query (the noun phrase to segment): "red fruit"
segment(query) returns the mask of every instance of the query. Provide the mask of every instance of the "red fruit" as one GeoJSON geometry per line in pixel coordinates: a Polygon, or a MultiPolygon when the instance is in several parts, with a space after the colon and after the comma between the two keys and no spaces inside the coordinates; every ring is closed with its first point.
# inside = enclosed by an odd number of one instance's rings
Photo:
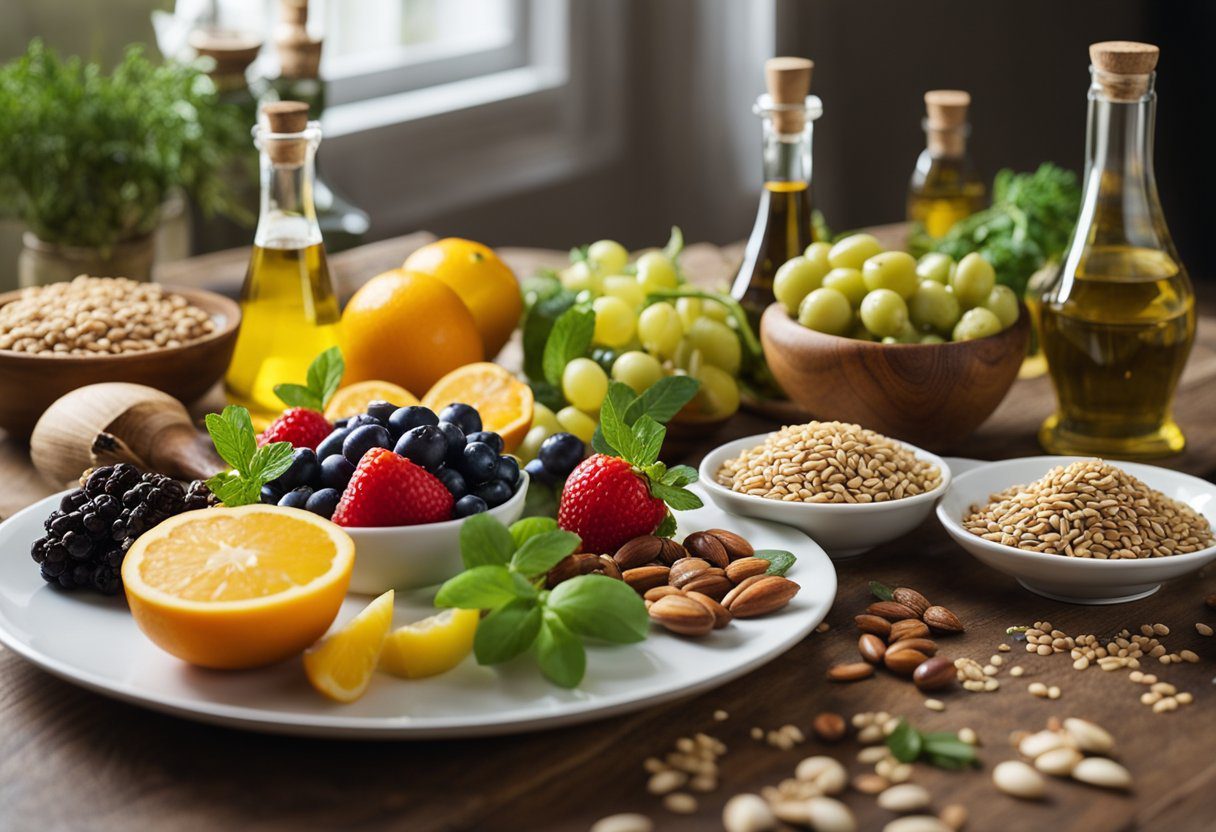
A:
{"type": "Polygon", "coordinates": [[[332,432],[333,428],[320,412],[301,407],[287,409],[256,438],[258,447],[273,442],[287,441],[295,448],[307,447],[314,449],[332,432]]]}
{"type": "Polygon", "coordinates": [[[666,516],[667,508],[663,501],[650,495],[647,483],[624,459],[596,453],[580,463],[566,480],[558,512],[558,523],[561,528],[578,534],[582,540],[582,551],[593,553],[611,553],[632,538],[654,532],[666,516]]]}
{"type": "Polygon", "coordinates": [[[349,527],[376,527],[420,524],[451,520],[453,497],[440,480],[423,468],[386,448],[373,448],[363,455],[332,516],[333,523],[349,527]]]}

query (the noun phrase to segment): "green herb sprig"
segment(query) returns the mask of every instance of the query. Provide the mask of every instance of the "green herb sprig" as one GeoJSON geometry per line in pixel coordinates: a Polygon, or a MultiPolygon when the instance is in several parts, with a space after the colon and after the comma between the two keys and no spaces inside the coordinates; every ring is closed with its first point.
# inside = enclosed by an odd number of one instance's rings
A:
{"type": "Polygon", "coordinates": [[[289,407],[303,407],[322,412],[339,387],[345,370],[344,359],[339,347],[335,346],[328,349],[318,355],[308,368],[305,385],[290,383],[277,384],[274,388],[275,395],[289,407]]]}
{"type": "Polygon", "coordinates": [[[892,754],[899,762],[910,763],[922,759],[939,768],[957,770],[976,764],[975,747],[961,741],[956,734],[949,732],[939,732],[923,733],[918,731],[905,719],[901,719],[895,730],[886,739],[886,743],[892,754]]]}
{"type": "Polygon", "coordinates": [[[271,443],[258,447],[249,411],[243,407],[229,404],[220,414],[210,413],[205,416],[206,428],[220,457],[231,466],[230,470],[216,475],[207,480],[207,486],[226,506],[235,507],[259,502],[261,487],[285,473],[293,459],[293,447],[287,442],[271,443]]]}

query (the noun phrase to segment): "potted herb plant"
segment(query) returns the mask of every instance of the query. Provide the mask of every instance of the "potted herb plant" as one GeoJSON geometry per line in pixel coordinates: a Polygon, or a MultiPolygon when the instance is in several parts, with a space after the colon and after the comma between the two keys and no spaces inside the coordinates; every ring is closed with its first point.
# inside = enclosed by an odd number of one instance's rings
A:
{"type": "Polygon", "coordinates": [[[0,67],[0,215],[16,216],[28,227],[19,261],[20,285],[35,285],[71,278],[81,273],[149,280],[153,258],[153,233],[160,222],[162,205],[173,193],[188,192],[205,213],[233,214],[236,209],[221,173],[233,149],[249,141],[248,130],[235,108],[219,103],[213,82],[195,67],[176,63],[152,64],[137,46],[129,48],[120,64],[107,76],[99,66],[73,58],[63,60],[38,40],[32,41],[26,54],[0,67]]]}

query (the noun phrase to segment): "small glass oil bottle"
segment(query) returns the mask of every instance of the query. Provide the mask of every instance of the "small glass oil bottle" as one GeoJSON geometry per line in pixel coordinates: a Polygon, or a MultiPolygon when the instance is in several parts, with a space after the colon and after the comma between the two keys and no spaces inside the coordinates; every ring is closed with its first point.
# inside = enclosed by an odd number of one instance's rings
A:
{"type": "Polygon", "coordinates": [[[822,114],[822,104],[818,97],[809,95],[813,62],[805,58],[779,57],[767,61],[765,67],[767,93],[757,99],[752,111],[762,118],[764,183],[757,218],[746,247],[743,263],[734,281],[731,294],[746,310],[754,328],[758,331],[760,314],[775,300],[772,289],[774,274],[786,261],[802,253],[813,240],[810,190],[812,174],[812,122],[822,114]]]}
{"type": "Polygon", "coordinates": [[[984,184],[973,171],[966,147],[970,128],[967,119],[971,98],[967,92],[955,90],[931,90],[924,95],[927,114],[923,126],[926,136],[926,148],[919,156],[910,182],[907,200],[907,219],[935,239],[944,236],[954,224],[983,208],[986,192],[984,184]]]}
{"type": "Polygon", "coordinates": [[[1154,457],[1181,451],[1186,440],[1171,415],[1173,395],[1195,337],[1196,315],[1191,282],[1178,257],[1163,215],[1153,172],[1152,147],[1156,101],[1154,86],[1158,48],[1145,43],[1105,42],[1090,46],[1092,82],[1089,91],[1086,175],[1081,213],[1061,269],[1032,306],[1037,314],[1043,347],[1058,399],[1057,412],[1045,421],[1038,435],[1043,446],[1053,453],[1119,457],[1154,457]]]}
{"type": "Polygon", "coordinates": [[[314,158],[321,136],[319,123],[308,120],[308,104],[286,101],[262,105],[262,121],[255,129],[255,142],[260,152],[261,180],[260,212],[252,254],[241,295],[242,321],[233,358],[224,381],[230,401],[246,406],[255,417],[274,417],[283,407],[272,388],[283,382],[304,383],[309,365],[318,354],[336,344],[339,307],[331,282],[325,251],[313,201],[314,158]]]}

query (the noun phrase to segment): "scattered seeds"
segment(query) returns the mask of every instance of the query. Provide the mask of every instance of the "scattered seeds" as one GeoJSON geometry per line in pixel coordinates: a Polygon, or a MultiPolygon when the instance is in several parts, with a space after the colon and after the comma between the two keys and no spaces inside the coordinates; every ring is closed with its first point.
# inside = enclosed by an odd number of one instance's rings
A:
{"type": "Polygon", "coordinates": [[[728,800],[723,809],[723,825],[726,832],[768,832],[773,829],[777,820],[767,801],[755,794],[738,794],[728,800]]]}
{"type": "Polygon", "coordinates": [[[651,832],[654,828],[653,822],[647,816],[635,813],[621,813],[602,818],[592,825],[589,832],[651,832]]]}
{"type": "Polygon", "coordinates": [[[691,814],[697,811],[699,805],[697,799],[693,796],[689,794],[681,792],[674,792],[666,796],[663,801],[664,807],[669,811],[678,814],[691,814]]]}
{"type": "Polygon", "coordinates": [[[961,804],[950,804],[942,808],[939,818],[948,828],[957,832],[965,826],[969,813],[965,806],[961,804]]]}
{"type": "Polygon", "coordinates": [[[879,795],[876,802],[879,807],[894,812],[905,814],[925,809],[930,805],[931,799],[929,792],[922,786],[911,783],[904,783],[890,787],[879,795]]]}
{"type": "Polygon", "coordinates": [[[992,773],[992,779],[997,788],[1009,795],[1023,799],[1040,799],[1045,792],[1045,783],[1042,776],[1035,769],[1023,762],[1016,760],[1008,760],[1000,763],[995,766],[992,773]]]}
{"type": "Polygon", "coordinates": [[[714,711],[713,716],[714,721],[719,722],[726,721],[729,717],[729,713],[722,709],[718,709],[714,711]]]}
{"type": "Polygon", "coordinates": [[[944,711],[946,706],[941,700],[933,698],[924,699],[924,706],[929,709],[935,711],[944,711]]]}
{"type": "Polygon", "coordinates": [[[1092,785],[1114,789],[1130,789],[1132,782],[1131,776],[1126,768],[1114,761],[1104,757],[1087,757],[1076,764],[1072,771],[1072,777],[1077,780],[1092,785]]]}
{"type": "Polygon", "coordinates": [[[1201,635],[1207,637],[1211,637],[1213,634],[1213,628],[1208,624],[1201,622],[1196,622],[1195,627],[1196,631],[1201,635]]]}

